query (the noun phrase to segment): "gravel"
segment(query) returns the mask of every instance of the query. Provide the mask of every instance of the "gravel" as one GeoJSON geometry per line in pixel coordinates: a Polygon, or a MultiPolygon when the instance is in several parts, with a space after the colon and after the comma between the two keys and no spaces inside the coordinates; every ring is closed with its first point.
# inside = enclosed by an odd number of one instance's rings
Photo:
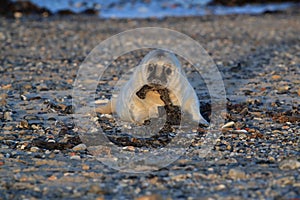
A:
{"type": "MultiPolygon", "coordinates": [[[[0,18],[0,74],[0,199],[166,199],[300,199],[300,131],[299,93],[300,55],[300,29],[299,12],[293,11],[274,14],[214,16],[135,20],[102,20],[95,17],[80,16],[52,17],[39,18],[33,17],[14,19],[0,18]],[[170,28],[189,35],[203,46],[213,58],[222,74],[228,98],[227,114],[219,113],[225,121],[222,132],[213,149],[205,158],[200,157],[201,147],[205,142],[202,135],[206,133],[206,128],[200,127],[192,141],[187,153],[175,162],[159,170],[143,174],[123,173],[101,164],[88,150],[79,137],[79,133],[72,119],[72,88],[79,66],[87,55],[98,43],[111,36],[125,30],[145,26],[153,26],[170,28]]],[[[186,73],[201,100],[201,112],[207,120],[211,115],[208,95],[192,73],[186,73]]],[[[95,99],[101,102],[110,97],[110,88],[118,78],[112,76],[112,72],[106,71],[111,80],[103,80],[104,86],[97,91],[100,96],[95,99]]],[[[121,61],[125,67],[137,64],[146,52],[134,52],[123,56],[112,65],[118,65],[121,61]]],[[[139,150],[138,146],[129,145],[123,150],[133,152],[139,150]]],[[[95,116],[96,121],[105,116],[95,116]]],[[[151,145],[142,148],[147,150],[151,145]]],[[[187,71],[189,66],[185,64],[187,71]]]]}

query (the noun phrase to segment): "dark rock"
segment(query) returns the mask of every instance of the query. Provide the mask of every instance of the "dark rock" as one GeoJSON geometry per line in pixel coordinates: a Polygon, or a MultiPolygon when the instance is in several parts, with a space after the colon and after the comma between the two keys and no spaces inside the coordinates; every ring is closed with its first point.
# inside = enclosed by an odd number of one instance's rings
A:
{"type": "Polygon", "coordinates": [[[50,15],[51,13],[48,9],[39,7],[29,1],[18,1],[2,0],[1,2],[0,11],[0,15],[2,15],[10,17],[14,16],[14,13],[18,12],[27,15],[35,14],[42,15],[40,14],[46,15],[44,14],[50,15]]]}
{"type": "Polygon", "coordinates": [[[68,140],[68,141],[63,143],[49,142],[45,140],[42,138],[35,138],[32,142],[32,146],[34,146],[38,147],[42,149],[55,150],[62,150],[71,149],[77,145],[81,144],[82,143],[79,137],[77,136],[78,137],[73,137],[68,140]]]}
{"type": "Polygon", "coordinates": [[[215,5],[232,6],[242,6],[248,4],[258,4],[275,3],[292,2],[298,2],[298,0],[213,0],[208,4],[211,5],[215,5]]]}
{"type": "Polygon", "coordinates": [[[89,9],[87,9],[81,12],[81,14],[90,15],[98,15],[99,13],[99,11],[91,8],[89,9]]]}
{"type": "Polygon", "coordinates": [[[77,14],[72,11],[67,9],[62,9],[64,10],[60,10],[56,13],[59,15],[72,15],[77,14]]]}

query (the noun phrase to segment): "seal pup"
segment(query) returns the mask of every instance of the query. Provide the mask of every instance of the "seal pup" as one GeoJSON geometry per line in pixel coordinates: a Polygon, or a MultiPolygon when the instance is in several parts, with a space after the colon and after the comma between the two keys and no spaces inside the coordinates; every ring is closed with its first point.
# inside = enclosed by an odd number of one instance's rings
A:
{"type": "Polygon", "coordinates": [[[135,69],[132,75],[126,84],[121,89],[118,95],[114,97],[105,105],[100,106],[96,108],[96,112],[103,114],[107,114],[116,113],[121,120],[141,124],[149,118],[158,117],[158,107],[166,104],[162,101],[161,96],[156,89],[161,89],[166,88],[169,92],[169,98],[172,104],[181,107],[182,112],[191,114],[193,121],[208,126],[208,122],[201,116],[199,108],[199,101],[195,91],[188,81],[179,61],[177,57],[173,53],[162,50],[153,50],[146,55],[135,69]],[[140,90],[147,85],[151,89],[145,92],[144,96],[142,97],[138,95],[140,90]]]}

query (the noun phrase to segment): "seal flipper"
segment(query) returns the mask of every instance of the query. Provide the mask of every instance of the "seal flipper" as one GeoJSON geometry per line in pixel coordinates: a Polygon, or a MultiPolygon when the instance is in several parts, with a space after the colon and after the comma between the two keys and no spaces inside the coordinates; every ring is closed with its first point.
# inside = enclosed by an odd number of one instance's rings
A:
{"type": "Polygon", "coordinates": [[[105,114],[112,114],[114,111],[115,113],[116,99],[114,98],[110,100],[107,104],[101,105],[96,108],[95,107],[95,111],[98,113],[105,114]]]}

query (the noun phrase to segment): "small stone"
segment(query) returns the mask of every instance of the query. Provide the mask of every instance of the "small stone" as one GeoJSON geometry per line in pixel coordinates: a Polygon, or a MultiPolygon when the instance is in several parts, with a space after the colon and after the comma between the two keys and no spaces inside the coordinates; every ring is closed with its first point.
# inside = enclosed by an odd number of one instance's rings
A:
{"type": "Polygon", "coordinates": [[[295,178],[292,176],[286,176],[288,177],[284,177],[274,180],[275,184],[282,186],[289,185],[291,185],[295,182],[295,178]]]}
{"type": "Polygon", "coordinates": [[[4,33],[2,32],[0,32],[0,40],[5,40],[6,38],[4,33]]]}
{"type": "Polygon", "coordinates": [[[183,181],[192,176],[189,172],[188,174],[182,174],[176,175],[171,177],[172,180],[180,182],[181,181],[183,181]]]}
{"type": "Polygon", "coordinates": [[[242,134],[241,133],[247,134],[248,132],[246,130],[242,129],[240,130],[233,130],[234,133],[242,134]]]}
{"type": "Polygon", "coordinates": [[[82,158],[78,155],[74,155],[70,157],[70,159],[75,160],[80,160],[82,158]]]}
{"type": "Polygon", "coordinates": [[[280,80],[281,78],[281,76],[279,75],[273,75],[272,78],[274,80],[280,80]]]}
{"type": "Polygon", "coordinates": [[[214,170],[214,168],[210,167],[206,169],[208,170],[206,171],[213,172],[214,170]]]}
{"type": "Polygon", "coordinates": [[[3,118],[5,119],[3,120],[9,121],[13,121],[13,117],[12,119],[11,114],[13,113],[9,112],[5,112],[3,118]]]}
{"type": "Polygon", "coordinates": [[[22,87],[26,90],[28,90],[32,89],[32,86],[30,84],[27,84],[22,87]]]}
{"type": "Polygon", "coordinates": [[[294,159],[286,159],[282,161],[279,164],[279,168],[282,170],[293,170],[299,168],[300,168],[300,162],[298,160],[294,159]]]}
{"type": "Polygon", "coordinates": [[[27,101],[27,97],[25,95],[21,95],[20,97],[22,101],[27,101]]]}
{"type": "Polygon", "coordinates": [[[30,148],[30,151],[33,152],[38,152],[40,149],[37,147],[34,146],[30,148]]]}
{"type": "Polygon", "coordinates": [[[60,153],[60,150],[56,149],[52,152],[56,154],[60,153]]]}
{"type": "Polygon", "coordinates": [[[221,159],[215,162],[219,165],[226,165],[235,163],[239,162],[235,159],[233,158],[227,158],[229,159],[225,158],[227,159],[221,159]]]}
{"type": "Polygon", "coordinates": [[[297,92],[298,96],[300,96],[300,87],[297,92]]]}
{"type": "Polygon", "coordinates": [[[65,81],[69,84],[72,84],[73,83],[73,79],[68,79],[65,81]]]}
{"type": "Polygon", "coordinates": [[[217,186],[216,185],[215,190],[222,190],[226,189],[226,186],[223,184],[221,184],[217,186]]]}
{"type": "Polygon", "coordinates": [[[296,182],[298,183],[294,183],[293,186],[294,187],[299,187],[300,189],[300,182],[296,182]]]}
{"type": "Polygon", "coordinates": [[[15,12],[14,15],[15,18],[21,18],[22,17],[22,13],[20,12],[15,12]]]}
{"type": "Polygon", "coordinates": [[[51,154],[47,157],[51,158],[54,158],[56,154],[54,153],[49,153],[51,154]]]}
{"type": "Polygon", "coordinates": [[[70,156],[73,156],[77,154],[74,152],[70,152],[70,156]]]}
{"type": "MultiPolygon", "coordinates": [[[[39,126],[34,124],[32,124],[31,127],[33,130],[38,130],[39,128],[39,126]]],[[[48,140],[48,142],[49,142],[49,141],[48,140]]]]}
{"type": "Polygon", "coordinates": [[[23,150],[29,145],[27,144],[22,144],[20,147],[21,150],[23,150]]]}
{"type": "Polygon", "coordinates": [[[162,200],[163,199],[160,195],[154,194],[150,194],[152,195],[147,195],[136,198],[136,200],[162,200]]]}
{"type": "Polygon", "coordinates": [[[63,104],[58,104],[57,107],[58,105],[61,109],[62,110],[64,111],[66,109],[67,105],[63,104]]]}
{"type": "Polygon", "coordinates": [[[76,146],[72,148],[72,150],[77,151],[82,151],[87,149],[86,145],[82,143],[80,144],[79,144],[76,146]]]}
{"type": "Polygon", "coordinates": [[[285,93],[291,88],[288,86],[280,86],[282,87],[278,87],[277,90],[278,92],[276,93],[281,93],[279,94],[284,93],[285,93]]]}
{"type": "Polygon", "coordinates": [[[275,134],[281,134],[283,132],[279,130],[272,130],[272,133],[275,134]]]}
{"type": "Polygon", "coordinates": [[[236,180],[241,179],[245,179],[246,177],[246,176],[245,172],[244,172],[239,169],[230,169],[228,174],[229,178],[236,180]]]}
{"type": "Polygon", "coordinates": [[[11,89],[12,85],[10,84],[6,84],[8,85],[4,85],[0,87],[0,88],[4,90],[8,90],[11,89]]]}
{"type": "Polygon", "coordinates": [[[135,151],[135,147],[133,146],[127,146],[122,148],[125,150],[131,151],[135,151]]]}
{"type": "Polygon", "coordinates": [[[13,130],[13,126],[5,126],[4,125],[3,130],[9,131],[13,130]]]}
{"type": "Polygon", "coordinates": [[[247,138],[247,135],[243,133],[241,134],[239,134],[239,139],[243,140],[247,138]]]}
{"type": "Polygon", "coordinates": [[[48,180],[52,181],[57,180],[57,177],[53,175],[49,177],[48,176],[48,180]]]}
{"type": "Polygon", "coordinates": [[[36,85],[36,89],[39,91],[48,91],[49,90],[46,84],[41,84],[37,86],[36,85]]]}
{"type": "Polygon", "coordinates": [[[6,99],[8,95],[4,93],[0,95],[0,106],[5,106],[7,103],[6,99]]]}
{"type": "Polygon", "coordinates": [[[28,129],[29,127],[28,121],[26,120],[22,120],[19,125],[19,128],[23,128],[28,129]]]}
{"type": "Polygon", "coordinates": [[[231,127],[236,123],[232,121],[227,123],[220,128],[224,129],[222,128],[227,128],[231,127]]]}
{"type": "Polygon", "coordinates": [[[275,160],[275,158],[271,156],[269,156],[268,159],[269,161],[274,162],[275,160]]]}
{"type": "Polygon", "coordinates": [[[49,150],[46,150],[45,153],[46,154],[48,154],[53,153],[49,150]]]}
{"type": "Polygon", "coordinates": [[[246,107],[241,111],[240,112],[241,115],[246,115],[248,112],[248,108],[246,107]]]}
{"type": "Polygon", "coordinates": [[[83,170],[89,170],[90,169],[89,165],[83,164],[82,167],[83,170]]]}
{"type": "Polygon", "coordinates": [[[100,194],[105,194],[108,192],[106,191],[99,186],[100,185],[94,184],[92,185],[91,186],[89,190],[90,193],[94,193],[99,195],[100,194]]]}

